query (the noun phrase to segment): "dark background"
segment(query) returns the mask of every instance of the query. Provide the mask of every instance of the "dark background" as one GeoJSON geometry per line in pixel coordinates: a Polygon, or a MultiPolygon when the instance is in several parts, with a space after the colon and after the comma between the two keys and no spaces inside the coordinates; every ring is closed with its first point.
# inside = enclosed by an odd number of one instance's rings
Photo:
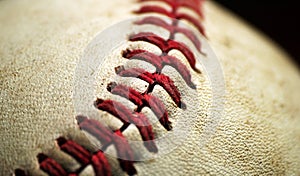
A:
{"type": "Polygon", "coordinates": [[[243,0],[215,0],[218,2],[240,16],[260,30],[266,34],[285,49],[285,51],[289,53],[289,55],[293,57],[294,61],[300,66],[300,26],[300,12],[300,6],[296,4],[297,1],[286,0],[282,1],[267,1],[243,0]]]}

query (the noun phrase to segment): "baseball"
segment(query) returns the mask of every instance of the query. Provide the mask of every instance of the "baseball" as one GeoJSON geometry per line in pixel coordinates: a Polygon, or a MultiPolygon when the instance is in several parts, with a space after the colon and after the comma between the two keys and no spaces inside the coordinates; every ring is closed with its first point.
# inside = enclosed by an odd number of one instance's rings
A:
{"type": "Polygon", "coordinates": [[[12,1],[2,0],[0,4],[0,55],[1,59],[0,72],[1,87],[0,146],[0,175],[28,176],[33,175],[71,176],[80,175],[272,175],[300,175],[300,111],[299,106],[300,73],[287,54],[270,39],[266,37],[241,19],[213,1],[195,0],[81,0],[77,1],[63,0],[42,1],[38,0],[20,1],[12,1]]]}

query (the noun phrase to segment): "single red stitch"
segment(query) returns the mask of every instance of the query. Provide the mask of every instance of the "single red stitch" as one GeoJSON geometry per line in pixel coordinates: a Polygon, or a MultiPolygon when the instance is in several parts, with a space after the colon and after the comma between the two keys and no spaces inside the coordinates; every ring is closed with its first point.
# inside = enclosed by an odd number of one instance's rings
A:
{"type": "Polygon", "coordinates": [[[185,56],[189,63],[192,69],[197,72],[200,73],[200,71],[197,67],[196,69],[196,60],[194,55],[185,44],[181,43],[171,39],[165,40],[159,36],[156,35],[156,34],[148,32],[142,32],[140,33],[131,35],[129,38],[130,41],[141,41],[148,42],[157,46],[161,49],[163,53],[167,53],[172,50],[175,49],[179,50],[185,56]]]}
{"type": "Polygon", "coordinates": [[[44,154],[40,153],[37,157],[40,165],[40,169],[52,176],[68,176],[68,174],[59,163],[57,163],[54,159],[50,158],[44,154]]]}
{"type": "Polygon", "coordinates": [[[118,159],[121,167],[124,171],[126,171],[128,175],[133,175],[137,173],[137,172],[133,165],[134,162],[133,161],[134,158],[132,148],[131,150],[130,146],[120,130],[116,130],[118,131],[115,131],[115,135],[117,135],[120,137],[115,137],[114,140],[115,148],[116,148],[119,159],[118,159]],[[120,159],[121,158],[126,158],[127,160],[120,159]]]}
{"type": "Polygon", "coordinates": [[[79,116],[76,117],[78,124],[80,128],[81,129],[88,132],[99,140],[103,145],[110,144],[112,141],[113,135],[113,131],[110,130],[102,125],[99,121],[92,119],[88,119],[87,117],[79,115],[79,116]]]}
{"type": "Polygon", "coordinates": [[[204,0],[139,0],[139,2],[152,1],[159,1],[164,2],[170,5],[172,8],[177,10],[180,7],[186,7],[192,10],[198,14],[200,16],[198,17],[204,18],[204,16],[201,10],[203,5],[204,0]]]}
{"type": "Polygon", "coordinates": [[[136,59],[144,61],[150,63],[156,67],[156,72],[159,73],[161,72],[164,67],[164,66],[168,65],[176,69],[182,77],[188,86],[192,88],[192,89],[196,89],[196,85],[191,81],[191,75],[189,71],[185,65],[183,64],[175,57],[167,55],[158,56],[155,54],[145,50],[131,50],[127,49],[126,51],[123,51],[123,57],[131,60],[134,59],[136,59]]]}
{"type": "Polygon", "coordinates": [[[68,154],[78,161],[80,163],[85,166],[89,164],[90,162],[91,155],[90,152],[85,149],[81,146],[75,142],[70,140],[66,140],[65,138],[61,137],[57,139],[57,142],[61,150],[68,154]]]}
{"type": "Polygon", "coordinates": [[[128,87],[124,85],[117,85],[117,84],[113,82],[108,85],[108,91],[109,91],[113,94],[126,98],[138,106],[137,111],[138,112],[140,112],[142,108],[146,106],[150,108],[159,120],[162,125],[165,129],[169,131],[172,129],[171,122],[169,121],[168,114],[164,105],[162,101],[156,97],[148,94],[142,94],[132,88],[128,87]]]}
{"type": "Polygon", "coordinates": [[[199,32],[205,37],[207,37],[203,26],[202,23],[198,22],[200,21],[198,20],[197,19],[186,14],[180,13],[181,14],[177,14],[177,18],[180,19],[186,20],[190,22],[195,25],[199,32]]]}
{"type": "MultiPolygon", "coordinates": [[[[107,90],[113,94],[118,95],[122,97],[126,98],[132,102],[139,107],[136,109],[140,109],[140,110],[145,106],[144,99],[143,95],[139,92],[135,90],[132,88],[128,87],[124,85],[118,85],[117,83],[113,82],[112,82],[108,84],[107,89],[107,90]]],[[[136,111],[139,112],[141,111],[136,111]]]]}
{"type": "Polygon", "coordinates": [[[120,66],[116,68],[115,67],[116,72],[119,76],[126,77],[134,77],[139,78],[149,83],[148,91],[146,92],[152,92],[152,90],[149,91],[149,88],[153,89],[156,84],[158,84],[164,88],[173,100],[177,106],[183,109],[186,109],[186,105],[181,101],[181,97],[180,93],[172,80],[167,76],[163,74],[153,73],[153,74],[146,71],[144,69],[138,68],[125,69],[124,66],[120,66]]]}
{"type": "Polygon", "coordinates": [[[119,119],[124,123],[133,123],[138,129],[142,137],[143,141],[147,141],[148,142],[144,142],[145,147],[151,152],[157,153],[159,151],[158,150],[154,141],[154,134],[152,130],[152,125],[151,125],[149,120],[148,119],[144,114],[140,113],[137,112],[133,113],[126,107],[120,103],[112,100],[107,100],[97,99],[95,102],[95,106],[100,110],[106,111],[107,112],[113,115],[119,119]]]}
{"type": "Polygon", "coordinates": [[[177,33],[181,33],[185,35],[186,37],[190,39],[200,53],[201,51],[201,44],[199,40],[196,36],[191,30],[176,26],[169,24],[163,20],[159,18],[150,16],[151,17],[146,17],[143,19],[139,21],[136,21],[135,24],[139,25],[150,24],[162,27],[169,31],[169,32],[173,34],[177,33]]]}
{"type": "Polygon", "coordinates": [[[147,6],[143,6],[138,10],[137,10],[133,12],[137,14],[148,13],[157,13],[168,16],[168,17],[177,19],[176,16],[177,18],[176,14],[173,13],[168,11],[165,9],[159,6],[155,5],[145,5],[147,6]]]}
{"type": "Polygon", "coordinates": [[[109,164],[103,152],[101,150],[97,152],[92,156],[91,161],[91,163],[95,172],[95,176],[111,176],[111,169],[109,164]]]}

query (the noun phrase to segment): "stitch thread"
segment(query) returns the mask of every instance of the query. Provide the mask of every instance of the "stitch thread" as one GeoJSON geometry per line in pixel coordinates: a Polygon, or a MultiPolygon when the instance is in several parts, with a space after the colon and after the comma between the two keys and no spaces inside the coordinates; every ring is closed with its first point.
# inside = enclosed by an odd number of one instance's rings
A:
{"type": "MultiPolygon", "coordinates": [[[[137,128],[144,142],[145,148],[150,152],[157,153],[158,149],[154,141],[155,138],[151,124],[147,117],[141,112],[144,107],[149,107],[153,112],[163,127],[167,130],[172,129],[167,110],[161,100],[151,94],[155,86],[159,85],[169,94],[176,106],[183,109],[187,108],[186,104],[182,102],[180,93],[171,78],[161,72],[164,67],[168,65],[176,69],[188,86],[193,89],[196,89],[196,85],[191,81],[191,74],[188,68],[175,57],[168,55],[168,52],[174,49],[178,50],[184,55],[192,69],[198,73],[202,73],[196,66],[196,57],[186,45],[174,39],[176,33],[181,33],[191,40],[193,44],[200,53],[204,54],[201,50],[201,43],[194,33],[190,30],[178,26],[177,20],[183,19],[188,21],[194,25],[203,36],[205,36],[204,28],[201,23],[193,17],[183,13],[178,13],[179,7],[185,7],[195,12],[201,18],[203,18],[202,7],[203,0],[139,0],[139,2],[154,1],[166,2],[173,10],[168,11],[161,7],[153,5],[144,5],[134,13],[138,14],[151,13],[158,13],[173,18],[172,25],[157,17],[149,16],[135,22],[136,25],[143,25],[148,24],[162,27],[170,32],[170,37],[166,40],[153,33],[147,32],[143,32],[129,36],[129,41],[134,42],[144,41],[157,46],[162,50],[162,55],[157,55],[148,51],[139,49],[135,50],[127,49],[121,53],[124,59],[133,60],[133,59],[145,61],[155,66],[156,72],[152,73],[140,68],[135,68],[125,69],[122,65],[115,68],[116,74],[121,77],[134,77],[144,81],[149,84],[145,92],[139,92],[131,87],[113,82],[107,85],[107,90],[111,93],[125,98],[134,103],[138,107],[132,111],[122,104],[113,100],[104,100],[99,98],[94,102],[94,106],[99,110],[107,112],[120,120],[124,124],[120,129],[113,131],[102,125],[99,121],[80,115],[76,117],[77,122],[80,129],[87,132],[101,142],[102,148],[96,152],[92,152],[73,141],[60,136],[56,141],[60,150],[71,156],[80,164],[80,168],[74,171],[70,171],[66,169],[55,160],[43,153],[38,154],[37,158],[41,170],[52,176],[77,176],[90,164],[93,168],[96,176],[102,175],[107,176],[111,176],[111,168],[103,152],[111,145],[116,148],[119,164],[123,171],[129,175],[133,175],[137,173],[133,163],[134,156],[133,152],[127,140],[122,133],[130,124],[134,124],[137,128]],[[128,158],[126,160],[119,158],[128,158]]],[[[21,169],[15,169],[15,175],[20,176],[25,176],[29,174],[21,169]]]]}
{"type": "Polygon", "coordinates": [[[191,40],[197,49],[197,50],[201,52],[201,44],[199,40],[196,36],[191,30],[187,29],[177,26],[172,25],[167,23],[163,20],[157,17],[155,17],[149,16],[151,17],[147,17],[139,21],[135,22],[135,24],[140,25],[150,24],[162,27],[169,31],[173,35],[168,38],[173,39],[174,39],[174,34],[177,33],[181,33],[185,35],[185,36],[191,40]]]}

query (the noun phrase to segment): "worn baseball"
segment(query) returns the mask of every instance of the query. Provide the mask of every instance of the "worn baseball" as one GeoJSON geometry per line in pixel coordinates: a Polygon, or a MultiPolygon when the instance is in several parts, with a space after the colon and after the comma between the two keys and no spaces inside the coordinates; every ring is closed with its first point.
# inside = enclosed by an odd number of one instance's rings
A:
{"type": "Polygon", "coordinates": [[[284,51],[272,41],[234,15],[212,1],[194,0],[83,0],[77,1],[63,0],[42,1],[38,0],[18,1],[2,0],[0,4],[0,55],[1,59],[0,72],[1,87],[0,124],[0,175],[52,175],[56,176],[99,175],[300,175],[300,77],[299,70],[284,51]]]}

